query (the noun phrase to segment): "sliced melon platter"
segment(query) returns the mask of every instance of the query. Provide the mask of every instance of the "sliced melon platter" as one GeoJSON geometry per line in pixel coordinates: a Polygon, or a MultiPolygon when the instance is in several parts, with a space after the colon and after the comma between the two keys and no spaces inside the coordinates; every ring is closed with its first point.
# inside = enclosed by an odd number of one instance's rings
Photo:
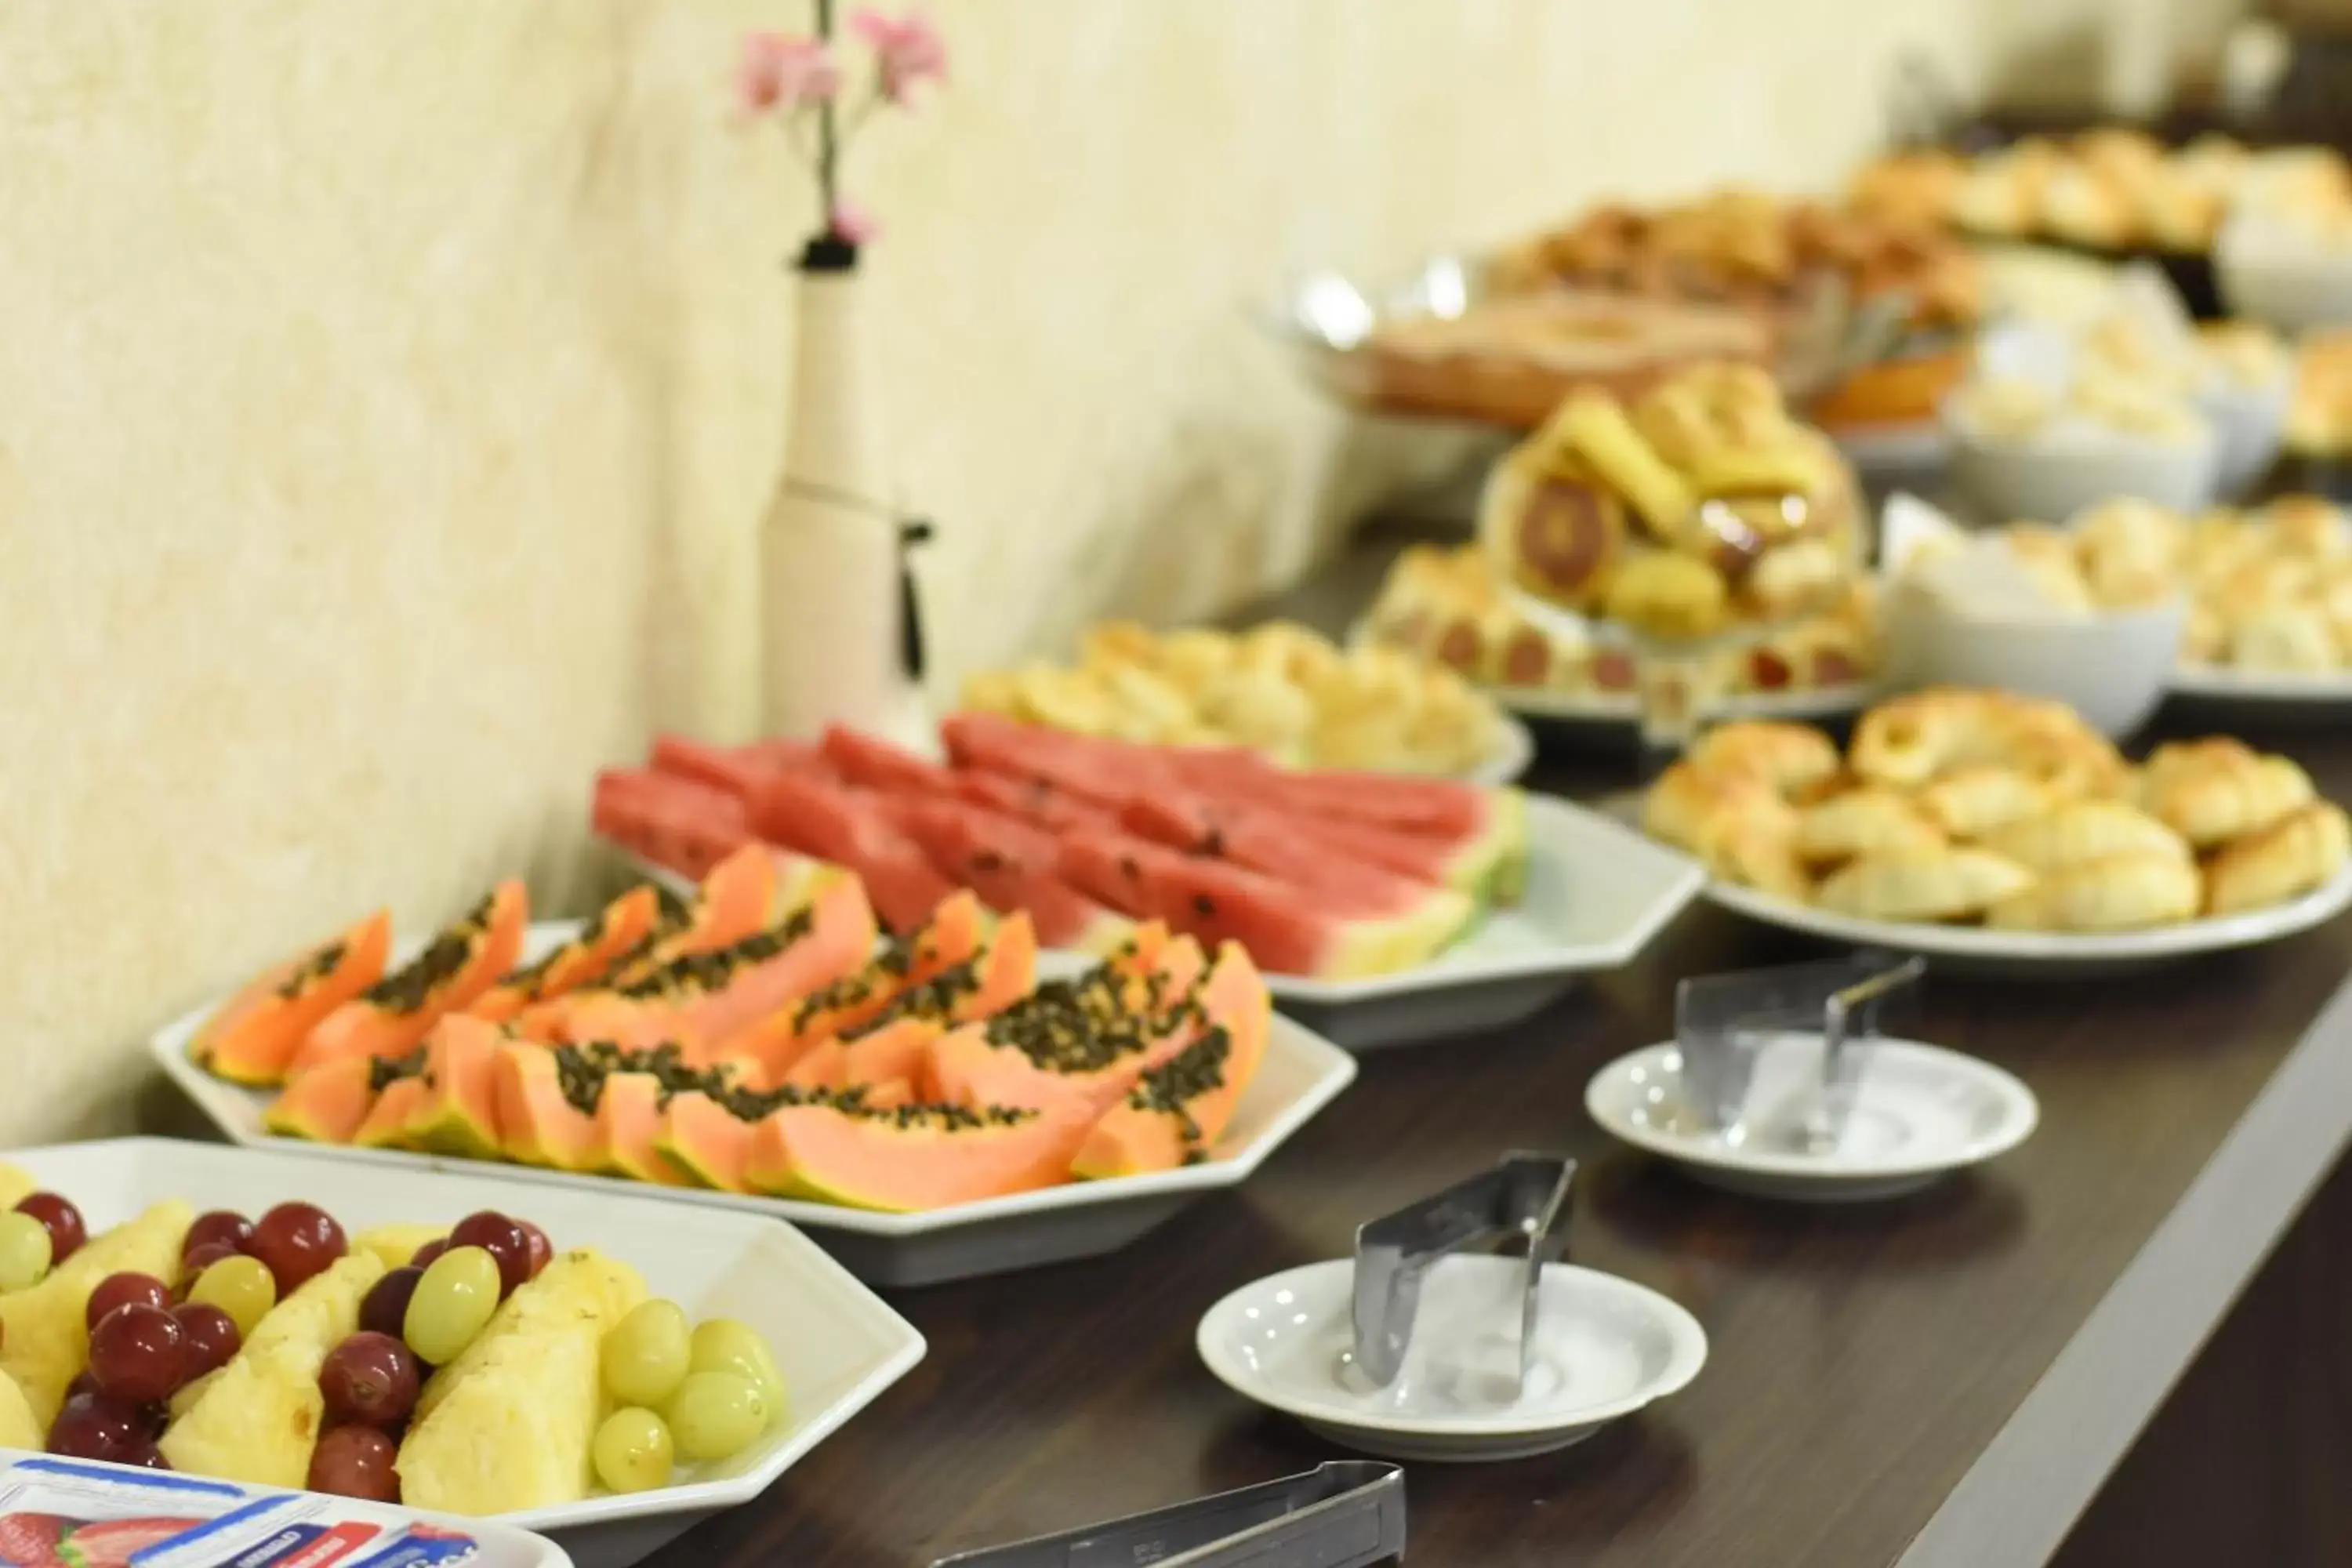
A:
{"type": "Polygon", "coordinates": [[[528,925],[524,889],[507,882],[446,930],[397,951],[381,912],[262,974],[226,1003],[199,1010],[155,1037],[158,1060],[240,1142],[303,1138],[355,1159],[510,1162],[535,1179],[577,1183],[631,1179],[682,1197],[757,1207],[853,1237],[833,1249],[867,1278],[907,1284],[1096,1251],[1131,1239],[1194,1193],[1237,1181],[1354,1076],[1345,1054],[1272,1013],[1266,990],[1246,952],[1140,922],[1099,962],[1040,955],[1028,916],[992,917],[970,891],[950,892],[906,934],[882,939],[866,885],[856,873],[747,844],[716,864],[688,900],[645,885],[625,891],[592,921],[528,925]],[[887,1243],[1066,1208],[1119,1210],[1042,1227],[1050,1233],[912,1249],[887,1243]]]}
{"type": "Polygon", "coordinates": [[[1245,750],[1153,745],[1085,737],[968,712],[941,724],[944,763],[836,728],[817,742],[767,742],[728,750],[664,736],[643,768],[606,770],[596,781],[593,826],[649,873],[681,886],[748,841],[762,840],[791,859],[814,858],[856,869],[887,925],[916,924],[953,888],[970,888],[997,912],[1026,911],[1045,945],[1098,952],[1124,940],[1139,920],[1157,920],[1211,948],[1232,940],[1251,952],[1284,1010],[1346,1047],[1362,1048],[1494,1027],[1536,1010],[1585,973],[1625,963],[1698,889],[1688,867],[1604,816],[1508,788],[1337,771],[1286,769],[1245,750]]]}

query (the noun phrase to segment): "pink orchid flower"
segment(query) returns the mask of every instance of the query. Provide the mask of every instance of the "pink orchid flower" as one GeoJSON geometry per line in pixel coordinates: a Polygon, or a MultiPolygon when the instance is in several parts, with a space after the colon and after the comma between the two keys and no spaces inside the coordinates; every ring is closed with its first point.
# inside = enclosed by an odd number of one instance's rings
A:
{"type": "Polygon", "coordinates": [[[946,45],[930,20],[913,11],[896,21],[876,10],[861,9],[851,17],[851,27],[872,47],[877,55],[878,89],[883,99],[895,103],[908,102],[914,89],[926,80],[946,81],[946,45]]]}
{"type": "Polygon", "coordinates": [[[756,32],[745,37],[738,78],[739,100],[747,110],[756,113],[781,107],[786,113],[802,106],[832,100],[838,92],[841,80],[840,68],[824,40],[756,32]]]}
{"type": "Polygon", "coordinates": [[[827,232],[853,246],[864,246],[872,240],[879,228],[869,212],[845,201],[836,203],[828,216],[827,232]]]}

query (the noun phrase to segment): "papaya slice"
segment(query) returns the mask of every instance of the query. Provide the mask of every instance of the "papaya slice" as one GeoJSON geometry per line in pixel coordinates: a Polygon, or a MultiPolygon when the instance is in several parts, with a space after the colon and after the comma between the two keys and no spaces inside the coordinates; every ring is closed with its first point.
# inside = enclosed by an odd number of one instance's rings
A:
{"type": "Polygon", "coordinates": [[[971,1108],[1042,1107],[1074,1098],[1090,1105],[1097,1116],[1128,1093],[1143,1073],[1166,1062],[1200,1033],[1203,1014],[1193,995],[1202,961],[1190,937],[1168,941],[1145,968],[1126,953],[1071,982],[1049,983],[990,1019],[957,1027],[933,1043],[926,1098],[971,1108]]]}
{"type": "Polygon", "coordinates": [[[277,1135],[328,1143],[348,1143],[367,1118],[376,1096],[373,1058],[359,1057],[331,1062],[297,1073],[263,1113],[264,1127],[277,1135]]]}
{"type": "Polygon", "coordinates": [[[589,1155],[595,1167],[609,1173],[665,1185],[689,1185],[688,1176],[661,1153],[658,1145],[666,1091],[661,1078],[648,1071],[616,1071],[607,1076],[597,1105],[594,1137],[589,1155]]]}
{"type": "Polygon", "coordinates": [[[703,1090],[692,1090],[672,1096],[664,1110],[656,1148],[697,1184],[719,1190],[740,1193],[752,1190],[746,1183],[745,1169],[752,1127],[703,1090]]]}
{"type": "Polygon", "coordinates": [[[858,879],[835,870],[820,879],[809,901],[772,925],[722,948],[684,955],[613,990],[583,994],[566,1011],[559,1030],[567,1040],[608,1040],[629,1046],[687,1036],[707,1040],[726,1040],[752,1022],[859,969],[873,948],[878,928],[858,879]]]}
{"type": "Polygon", "coordinates": [[[1170,1169],[1206,1159],[1225,1129],[1263,1060],[1271,1022],[1271,997],[1244,949],[1227,942],[1198,994],[1209,1026],[1165,1064],[1144,1071],[1134,1087],[1098,1121],[1072,1161],[1071,1174],[1088,1180],[1170,1169]]]}
{"type": "Polygon", "coordinates": [[[870,1083],[891,1078],[919,1079],[927,1070],[929,1045],[948,1027],[992,1016],[1032,991],[1035,982],[1036,942],[1026,913],[1017,912],[996,926],[981,955],[951,967],[904,991],[875,1018],[842,1035],[844,1082],[850,1084],[870,1083]]]}
{"type": "Polygon", "coordinates": [[[191,1059],[218,1076],[252,1086],[283,1083],[290,1062],[314,1027],[337,1007],[375,984],[383,976],[391,944],[392,928],[389,911],[379,910],[329,941],[269,969],[246,985],[197,1030],[189,1046],[191,1059]]]}
{"type": "Polygon", "coordinates": [[[592,1170],[591,1154],[595,1146],[595,1095],[602,1089],[603,1077],[579,1071],[578,1055],[512,1041],[499,1047],[492,1064],[495,1112],[503,1152],[518,1162],[563,1171],[592,1170]]]}
{"type": "Polygon", "coordinates": [[[909,988],[921,985],[979,954],[992,930],[988,913],[976,896],[964,889],[938,903],[929,922],[912,933],[888,941],[860,968],[750,1025],[724,1043],[725,1053],[759,1061],[766,1083],[785,1083],[790,1068],[818,1044],[871,1023],[909,988]]]}
{"type": "Polygon", "coordinates": [[[915,1079],[926,1070],[930,1046],[944,1031],[943,1024],[931,1018],[917,1016],[895,1019],[860,1035],[855,1041],[840,1042],[841,1078],[838,1086],[870,1085],[888,1079],[915,1079]]]}
{"type": "Polygon", "coordinates": [[[425,1090],[409,1117],[407,1142],[428,1152],[476,1159],[496,1159],[501,1155],[495,1074],[497,1054],[509,1038],[498,1026],[473,1015],[453,1014],[439,1020],[426,1038],[420,1080],[425,1090]]]}
{"type": "Polygon", "coordinates": [[[794,1061],[779,1080],[781,1086],[801,1090],[839,1089],[846,1087],[849,1080],[845,1046],[837,1037],[818,1041],[794,1061]]]}
{"type": "Polygon", "coordinates": [[[1093,1110],[1082,1100],[1069,1100],[1041,1110],[921,1105],[880,1108],[868,1104],[815,1103],[779,1107],[751,1127],[739,1169],[743,1179],[757,1191],[893,1212],[921,1211],[1056,1184],[1066,1179],[1071,1159],[1093,1123],[1093,1110]]]}
{"type": "Polygon", "coordinates": [[[689,917],[683,900],[652,884],[640,884],[613,900],[577,935],[532,963],[516,968],[475,999],[464,1011],[493,1024],[512,1018],[532,1005],[596,983],[624,956],[636,952],[659,929],[682,930],[689,917]]]}
{"type": "Polygon", "coordinates": [[[421,1075],[400,1078],[385,1085],[375,1100],[365,1120],[353,1132],[349,1142],[356,1146],[373,1148],[394,1148],[405,1146],[409,1140],[408,1128],[427,1096],[427,1087],[421,1075]]]}
{"type": "Polygon", "coordinates": [[[686,956],[726,948],[771,927],[809,899],[814,882],[823,868],[817,863],[755,841],[743,844],[723,858],[700,881],[682,927],[662,937],[645,952],[612,971],[612,983],[625,985],[686,956]]]}
{"type": "Polygon", "coordinates": [[[463,1009],[513,967],[520,950],[529,916],[527,893],[520,880],[502,881],[463,918],[444,930],[417,957],[326,1015],[292,1058],[295,1068],[307,1068],[351,1057],[401,1057],[420,1043],[433,1024],[446,1013],[463,1009]]]}

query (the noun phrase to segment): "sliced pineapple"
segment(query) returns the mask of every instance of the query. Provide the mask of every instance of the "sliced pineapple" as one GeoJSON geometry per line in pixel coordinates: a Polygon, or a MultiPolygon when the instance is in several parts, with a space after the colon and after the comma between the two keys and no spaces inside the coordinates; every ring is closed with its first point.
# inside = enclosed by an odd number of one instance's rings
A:
{"type": "Polygon", "coordinates": [[[0,1447],[38,1452],[46,1447],[45,1426],[37,1420],[24,1394],[16,1382],[4,1372],[0,1372],[0,1447]]]}
{"type": "Polygon", "coordinates": [[[0,1162],[0,1211],[14,1210],[18,1203],[40,1188],[37,1180],[15,1164],[0,1162]]]}
{"type": "Polygon", "coordinates": [[[380,1257],[356,1249],[309,1281],[264,1316],[240,1351],[186,1410],[173,1421],[158,1447],[175,1471],[298,1489],[304,1486],[324,1413],[318,1375],[328,1352],[356,1331],[359,1310],[366,1293],[386,1270],[380,1257]]]}
{"type": "Polygon", "coordinates": [[[396,1224],[374,1227],[353,1237],[351,1248],[374,1253],[389,1270],[409,1265],[416,1252],[428,1243],[444,1238],[449,1231],[446,1226],[396,1224]]]}
{"type": "Polygon", "coordinates": [[[549,1321],[589,1311],[615,1321],[647,1296],[646,1283],[634,1268],[593,1248],[578,1248],[557,1255],[537,1278],[511,1294],[464,1352],[428,1379],[415,1410],[416,1420],[428,1416],[470,1369],[483,1363],[500,1338],[543,1330],[549,1321]]]}
{"type": "Polygon", "coordinates": [[[467,1351],[433,1378],[396,1460],[404,1504],[459,1514],[478,1515],[562,1504],[584,1497],[592,1482],[590,1446],[604,1410],[598,1362],[604,1332],[646,1297],[645,1283],[633,1268],[584,1248],[557,1258],[535,1280],[518,1290],[467,1351]]]}
{"type": "Polygon", "coordinates": [[[169,1280],[177,1274],[182,1244],[194,1215],[187,1203],[173,1200],[154,1205],[136,1219],[106,1231],[86,1244],[37,1285],[0,1298],[0,1370],[14,1380],[43,1431],[55,1417],[68,1384],[86,1368],[88,1355],[87,1303],[91,1291],[110,1275],[128,1270],[169,1280]]]}

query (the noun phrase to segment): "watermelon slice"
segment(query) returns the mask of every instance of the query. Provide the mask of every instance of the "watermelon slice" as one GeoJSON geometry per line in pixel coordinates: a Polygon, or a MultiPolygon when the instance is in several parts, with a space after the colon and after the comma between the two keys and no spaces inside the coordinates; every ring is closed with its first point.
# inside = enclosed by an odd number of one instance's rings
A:
{"type": "Polygon", "coordinates": [[[1336,866],[1350,872],[1377,869],[1423,882],[1453,888],[1477,899],[1493,889],[1511,842],[1509,835],[1476,834],[1466,843],[1358,822],[1260,805],[1239,798],[1171,790],[1136,796],[1121,810],[1121,826],[1142,837],[1192,853],[1223,856],[1246,866],[1314,888],[1326,869],[1336,866]]]}
{"type": "Polygon", "coordinates": [[[780,773],[830,773],[817,747],[806,742],[767,741],[729,749],[667,733],[656,736],[649,763],[654,772],[695,781],[742,798],[765,778],[780,773]]]}
{"type": "Polygon", "coordinates": [[[898,803],[893,814],[898,826],[924,850],[934,867],[951,882],[971,889],[1000,913],[1026,910],[1044,946],[1097,952],[1108,952],[1129,935],[1133,922],[1072,887],[1057,871],[1058,846],[1052,832],[948,796],[911,798],[898,803]]]}
{"type": "Polygon", "coordinates": [[[822,760],[849,784],[889,795],[953,795],[956,787],[952,773],[892,743],[835,725],[827,729],[821,742],[822,760]]]}
{"type": "Polygon", "coordinates": [[[1181,795],[1160,794],[1131,799],[1122,812],[1122,825],[1145,837],[1194,854],[1223,858],[1277,879],[1311,895],[1338,912],[1383,915],[1433,898],[1448,897],[1462,902],[1458,919],[1466,922],[1471,912],[1467,895],[1365,861],[1353,851],[1323,837],[1315,819],[1181,795]]]}
{"type": "Polygon", "coordinates": [[[1042,777],[1024,778],[983,766],[961,767],[953,775],[958,795],[986,810],[1055,831],[1084,826],[1108,826],[1117,823],[1117,807],[1072,795],[1042,777]]]}
{"type": "Polygon", "coordinates": [[[748,803],[752,828],[768,840],[856,871],[884,923],[894,932],[919,928],[938,903],[956,889],[929,862],[919,847],[893,827],[876,796],[815,777],[775,773],[763,779],[752,791],[748,803]]]}
{"type": "Polygon", "coordinates": [[[1131,916],[1158,918],[1210,947],[1236,941],[1264,970],[1324,979],[1358,978],[1386,973],[1426,963],[1463,932],[1475,907],[1456,890],[1399,881],[1420,891],[1388,910],[1339,912],[1324,897],[1225,860],[1188,855],[1122,833],[1084,828],[1068,835],[1061,844],[1060,868],[1081,889],[1131,916]]]}
{"type": "Polygon", "coordinates": [[[1024,781],[1038,780],[1078,800],[1114,809],[1139,790],[1168,781],[1164,760],[1173,750],[1100,741],[1022,723],[992,714],[967,712],[951,715],[941,723],[941,734],[951,758],[960,769],[984,768],[1024,781]]]}
{"type": "Polygon", "coordinates": [[[592,814],[593,830],[656,865],[698,880],[734,850],[755,839],[741,801],[727,791],[681,775],[643,770],[608,769],[597,774],[592,814]]]}

